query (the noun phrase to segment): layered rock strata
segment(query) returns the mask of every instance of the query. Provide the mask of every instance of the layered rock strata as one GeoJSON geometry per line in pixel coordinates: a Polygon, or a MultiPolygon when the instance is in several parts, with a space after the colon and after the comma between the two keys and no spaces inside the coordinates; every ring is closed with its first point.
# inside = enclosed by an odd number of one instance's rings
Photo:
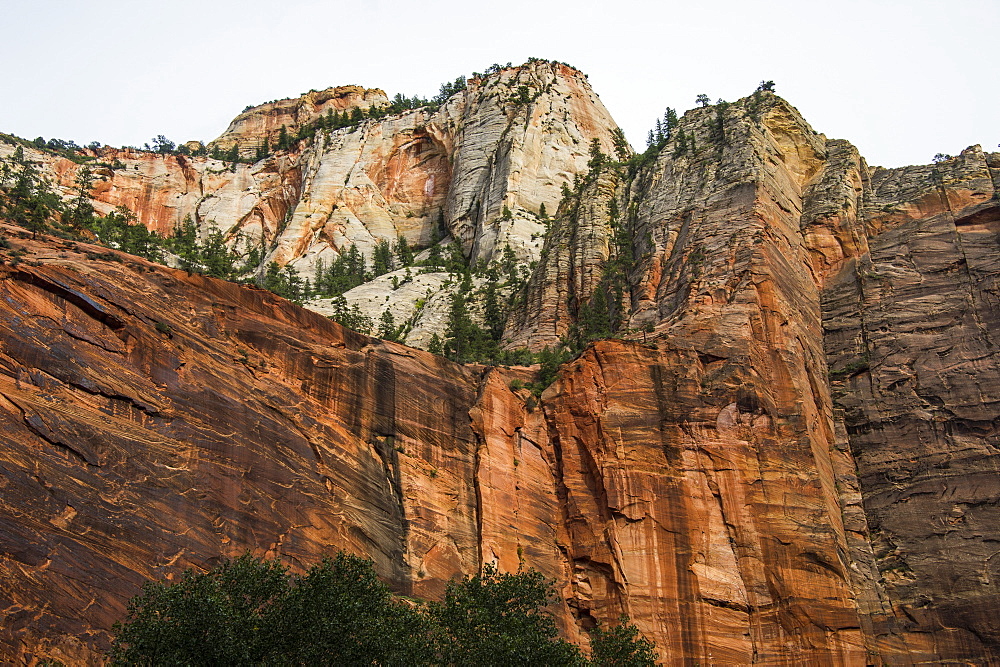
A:
{"type": "MultiPolygon", "coordinates": [[[[245,551],[281,557],[301,569],[337,547],[369,555],[396,591],[433,599],[451,578],[495,561],[509,571],[524,563],[552,577],[566,602],[553,610],[565,635],[586,644],[586,629],[627,612],[670,664],[911,664],[945,662],[989,664],[1000,658],[995,558],[998,401],[996,247],[1000,223],[1000,156],[972,148],[935,166],[870,168],[850,143],[817,135],[789,104],[767,92],[686,113],[662,148],[626,165],[590,161],[588,141],[610,154],[614,126],[579,72],[558,64],[535,62],[478,80],[437,110],[419,110],[318,137],[312,145],[234,169],[209,160],[121,153],[139,169],[118,169],[96,193],[110,207],[127,191],[153,228],[191,209],[200,222],[223,219],[231,237],[266,238],[272,258],[306,268],[348,247],[403,236],[424,245],[436,229],[460,241],[471,259],[489,260],[506,245],[537,267],[504,335],[509,346],[550,347],[579,332],[599,290],[612,299],[622,338],[589,344],[538,400],[512,380],[531,381],[535,370],[456,366],[424,352],[354,334],[264,292],[177,272],[79,244],[16,237],[0,271],[0,412],[4,493],[0,497],[0,603],[11,621],[0,636],[8,660],[96,661],[127,599],[145,578],[169,576],[245,551]]],[[[393,273],[355,289],[353,300],[404,318],[424,316],[419,342],[444,325],[447,275],[426,273],[400,286],[393,273]]],[[[53,161],[49,171],[68,188],[77,167],[53,161]]]]}
{"type": "Polygon", "coordinates": [[[824,326],[836,412],[855,456],[878,569],[892,613],[884,615],[885,630],[904,634],[914,661],[967,660],[984,653],[995,657],[999,645],[996,530],[1000,495],[997,442],[1000,415],[1000,352],[995,333],[1000,322],[996,277],[1000,271],[997,256],[1000,209],[997,193],[1000,155],[986,155],[976,147],[935,166],[871,171],[853,233],[867,233],[867,251],[850,257],[827,281],[823,294],[824,326]]]}
{"type": "MultiPolygon", "coordinates": [[[[204,237],[219,229],[233,249],[247,256],[252,248],[261,249],[264,261],[293,266],[305,278],[313,278],[318,261],[328,266],[349,247],[356,246],[371,261],[377,243],[404,237],[419,250],[439,241],[460,240],[469,262],[492,262],[508,246],[525,266],[538,259],[544,227],[537,215],[542,205],[554,212],[562,189],[587,169],[590,144],[595,138],[605,152],[611,152],[616,125],[582,73],[558,62],[534,61],[471,80],[467,87],[439,107],[424,107],[334,131],[323,131],[253,164],[223,162],[209,158],[102,148],[95,163],[98,180],[91,194],[100,213],[126,205],[145,226],[167,236],[190,217],[204,237]]],[[[380,107],[387,103],[383,91],[350,86],[325,90],[248,109],[214,143],[221,147],[272,144],[282,124],[290,131],[336,109],[380,107]]],[[[409,295],[390,289],[388,279],[346,297],[377,322],[388,300],[399,304],[409,295]]],[[[81,165],[29,149],[28,153],[69,197],[81,165]]],[[[415,323],[413,341],[422,344],[434,333],[443,334],[443,324],[434,317],[415,323]]],[[[439,300],[427,312],[440,311],[452,290],[434,291],[439,300]]],[[[416,298],[407,301],[410,315],[417,314],[416,298]]],[[[13,147],[0,144],[0,156],[14,151],[13,147]]],[[[325,303],[311,304],[322,312],[325,303]]]]}
{"type": "Polygon", "coordinates": [[[748,394],[720,413],[704,395],[703,380],[712,362],[690,350],[608,341],[592,348],[570,366],[539,402],[510,384],[525,373],[461,367],[424,352],[363,337],[264,292],[159,267],[122,255],[117,262],[87,258],[88,245],[14,239],[24,262],[4,265],[0,398],[3,480],[0,576],[7,622],[0,640],[6,660],[55,658],[77,664],[98,661],[111,625],[146,578],[174,578],[186,566],[208,567],[247,550],[305,567],[336,548],[369,555],[396,591],[435,598],[449,579],[494,561],[511,570],[523,562],[554,578],[566,604],[554,610],[566,635],[585,642],[584,628],[628,614],[659,645],[664,658],[727,662],[786,659],[863,660],[864,644],[846,574],[839,564],[840,530],[811,455],[748,394]]]}
{"type": "Polygon", "coordinates": [[[998,350],[989,333],[995,316],[994,263],[1000,206],[996,192],[998,158],[974,147],[938,165],[889,170],[869,167],[849,143],[816,134],[791,106],[770,94],[760,93],[734,104],[690,111],[655,158],[629,170],[611,165],[590,174],[561,207],[530,285],[526,308],[508,326],[507,336],[512,345],[557,346],[581,326],[584,310],[607,275],[602,269],[623,253],[613,239],[625,229],[631,258],[618,311],[624,335],[693,350],[708,370],[700,386],[722,425],[733,406],[763,415],[789,439],[776,449],[805,456],[819,498],[831,518],[829,533],[838,545],[835,568],[850,580],[870,660],[898,661],[982,660],[996,651],[994,613],[998,606],[990,568],[994,535],[987,527],[998,503],[992,443],[998,412],[992,378],[998,350]]]}

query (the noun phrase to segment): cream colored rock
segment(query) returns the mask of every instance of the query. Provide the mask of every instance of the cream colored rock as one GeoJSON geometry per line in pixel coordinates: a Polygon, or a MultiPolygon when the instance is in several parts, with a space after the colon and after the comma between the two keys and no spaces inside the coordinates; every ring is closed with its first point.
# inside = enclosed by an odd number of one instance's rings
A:
{"type": "MultiPolygon", "coordinates": [[[[524,267],[539,259],[545,227],[537,217],[542,204],[551,215],[560,201],[562,188],[586,171],[592,139],[609,154],[616,125],[580,71],[558,63],[534,61],[469,81],[468,87],[438,108],[428,107],[361,123],[358,127],[317,133],[313,141],[301,141],[254,164],[230,164],[202,156],[166,156],[131,150],[104,149],[99,160],[122,166],[104,171],[92,194],[99,213],[126,205],[149,228],[167,235],[190,216],[204,238],[213,228],[222,231],[230,245],[245,255],[253,248],[262,249],[265,261],[291,265],[305,278],[313,278],[318,260],[328,265],[349,247],[355,246],[370,260],[377,243],[404,237],[416,248],[427,247],[436,239],[451,234],[460,240],[470,261],[494,261],[509,247],[524,267]]],[[[212,145],[226,148],[239,141],[245,158],[256,152],[248,148],[273,139],[283,124],[289,132],[331,110],[378,107],[388,103],[383,91],[346,85],[262,105],[242,112],[212,145]]],[[[69,197],[80,166],[39,153],[54,180],[69,197]]],[[[415,323],[410,343],[419,344],[441,329],[428,320],[415,323]]],[[[402,290],[392,299],[410,299],[412,290],[402,290]]],[[[413,309],[415,301],[397,306],[401,312],[413,309]]]]}

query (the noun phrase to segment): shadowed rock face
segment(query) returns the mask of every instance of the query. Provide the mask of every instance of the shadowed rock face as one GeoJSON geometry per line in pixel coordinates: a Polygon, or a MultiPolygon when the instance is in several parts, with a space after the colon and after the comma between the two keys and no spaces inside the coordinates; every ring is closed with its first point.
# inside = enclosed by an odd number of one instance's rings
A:
{"type": "MultiPolygon", "coordinates": [[[[590,172],[560,205],[541,250],[525,243],[521,259],[540,258],[521,307],[507,323],[507,342],[541,349],[572,332],[616,250],[615,233],[628,228],[631,256],[618,305],[627,339],[596,342],[568,363],[538,401],[511,381],[532,379],[531,369],[463,367],[423,352],[355,334],[262,291],[186,274],[82,244],[15,236],[0,268],[0,561],[0,655],[15,662],[50,656],[74,663],[99,662],[112,626],[146,578],[168,578],[245,552],[280,557],[300,570],[339,548],[370,556],[395,591],[434,599],[450,579],[495,561],[507,571],[526,563],[553,579],[565,602],[553,610],[565,636],[586,644],[586,629],[628,613],[670,664],[989,662],[1000,659],[997,533],[1000,370],[996,338],[1000,157],[972,148],[937,166],[871,169],[849,143],[820,136],[781,98],[761,93],[731,105],[689,111],[668,146],[642,166],[590,172]]],[[[277,251],[295,257],[363,219],[364,230],[424,228],[428,210],[444,210],[448,228],[478,258],[538,227],[533,206],[553,203],[560,183],[586,173],[586,137],[608,138],[613,124],[575,70],[548,63],[509,69],[444,106],[432,122],[416,113],[373,124],[267,166],[274,199],[262,220],[290,220],[277,251]],[[503,106],[503,96],[529,83],[539,94],[530,105],[503,106]]],[[[170,201],[183,171],[172,168],[148,201],[170,201]]],[[[236,187],[251,172],[215,176],[236,187]]]]}
{"type": "Polygon", "coordinates": [[[835,403],[857,461],[876,563],[894,614],[887,623],[907,634],[907,643],[914,656],[930,660],[974,656],[986,646],[994,659],[1000,642],[1000,591],[997,587],[997,529],[1000,486],[997,426],[1000,421],[1000,356],[996,336],[1000,322],[997,285],[1000,208],[994,187],[1000,158],[971,149],[954,159],[936,166],[874,171],[862,216],[869,233],[868,252],[848,260],[823,291],[824,324],[835,403]]]}

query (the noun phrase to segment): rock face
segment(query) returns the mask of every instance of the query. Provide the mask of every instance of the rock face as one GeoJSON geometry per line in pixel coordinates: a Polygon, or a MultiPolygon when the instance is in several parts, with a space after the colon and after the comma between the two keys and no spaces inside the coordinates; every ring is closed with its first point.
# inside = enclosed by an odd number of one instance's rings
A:
{"type": "MultiPolygon", "coordinates": [[[[92,192],[97,210],[103,213],[123,204],[135,213],[141,223],[167,236],[189,216],[205,237],[213,228],[222,231],[231,246],[246,255],[252,247],[262,249],[265,260],[295,267],[305,279],[313,277],[319,260],[328,265],[350,246],[356,246],[370,261],[377,243],[403,237],[419,249],[448,238],[460,240],[470,261],[493,261],[509,246],[525,266],[538,258],[544,228],[537,215],[541,205],[554,212],[562,189],[587,169],[590,144],[595,138],[605,152],[611,152],[616,125],[580,71],[558,63],[534,61],[477,78],[439,108],[431,106],[364,122],[354,128],[320,132],[313,138],[252,164],[222,162],[209,158],[102,149],[96,171],[101,178],[92,192]]],[[[381,107],[388,103],[382,91],[347,85],[251,108],[240,114],[213,144],[226,149],[236,142],[250,155],[262,141],[272,145],[283,124],[290,132],[332,110],[381,107]]],[[[68,196],[81,166],[28,149],[68,196]]],[[[369,289],[346,296],[377,321],[392,290],[376,289],[382,299],[374,300],[369,289]]],[[[421,343],[433,333],[443,334],[443,325],[434,318],[415,324],[412,342],[421,343]]],[[[451,291],[438,291],[429,313],[442,309],[451,291]]],[[[392,294],[392,302],[402,302],[408,294],[392,294]]],[[[0,156],[14,149],[0,144],[0,156]]],[[[413,314],[415,299],[405,305],[413,314]]]]}
{"type": "Polygon", "coordinates": [[[915,660],[966,659],[988,647],[994,660],[1000,640],[996,536],[1000,490],[998,479],[997,425],[1000,417],[1000,355],[995,334],[998,325],[997,256],[1000,208],[997,195],[1000,155],[985,155],[976,147],[951,160],[929,167],[871,171],[856,232],[867,231],[867,252],[849,258],[828,282],[823,294],[824,325],[835,404],[856,457],[876,560],[893,614],[887,622],[905,633],[915,660]]]}
{"type": "Polygon", "coordinates": [[[758,449],[782,437],[767,415],[734,405],[720,417],[699,398],[702,363],[695,352],[603,342],[575,362],[536,406],[509,387],[513,374],[461,367],[420,351],[360,336],[261,291],[174,271],[123,256],[119,263],[85,259],[96,247],[18,240],[28,263],[4,267],[3,346],[0,384],[4,474],[2,590],[8,620],[0,639],[9,660],[49,656],[73,662],[95,661],[108,641],[108,629],[145,578],[174,576],[186,566],[206,567],[248,549],[304,567],[337,547],[370,555],[394,589],[424,598],[440,595],[447,580],[491,560],[513,570],[521,560],[555,579],[567,601],[558,616],[566,633],[580,640],[582,628],[629,613],[669,657],[688,656],[727,662],[782,657],[863,656],[863,643],[847,578],[837,562],[837,525],[815,473],[799,472],[795,483],[783,478],[799,461],[786,452],[769,459],[758,449]]]}
{"type": "MultiPolygon", "coordinates": [[[[106,207],[133,201],[147,225],[164,229],[187,214],[268,246],[271,258],[308,269],[353,244],[369,252],[377,241],[403,235],[418,246],[446,233],[473,259],[490,260],[509,245],[522,265],[537,261],[521,304],[506,324],[507,345],[540,349],[580,333],[603,298],[622,339],[589,343],[538,399],[519,387],[535,370],[456,365],[427,353],[355,334],[265,292],[178,272],[83,244],[15,236],[0,271],[0,601],[2,658],[97,663],[127,600],[147,577],[165,578],[250,550],[303,568],[338,547],[373,557],[381,575],[399,592],[433,599],[451,578],[495,561],[507,571],[526,563],[553,579],[565,602],[552,610],[567,637],[587,644],[587,629],[627,613],[670,664],[989,664],[1000,660],[997,447],[1000,401],[998,259],[1000,156],[972,148],[932,167],[870,168],[850,143],[816,134],[792,106],[768,92],[686,113],[662,147],[624,165],[590,158],[590,141],[610,154],[616,128],[578,71],[556,63],[534,62],[478,79],[444,105],[362,123],[250,166],[128,152],[95,194],[106,207]]],[[[427,273],[406,282],[397,270],[351,291],[351,301],[418,321],[412,342],[424,342],[444,323],[448,274],[427,273]]],[[[306,123],[336,99],[323,94],[243,113],[223,138],[262,136],[285,114],[306,123]]],[[[46,166],[68,189],[76,168],[65,160],[46,166]]],[[[357,88],[350,104],[377,103],[375,93],[357,88]]]]}
{"type": "Polygon", "coordinates": [[[303,566],[341,547],[376,558],[380,572],[397,589],[422,595],[440,590],[449,577],[478,567],[474,464],[477,441],[468,416],[478,386],[475,373],[426,353],[360,336],[269,294],[124,258],[121,263],[87,262],[84,253],[96,247],[18,242],[37,266],[4,267],[0,407],[3,477],[0,578],[5,614],[0,653],[12,661],[47,655],[74,663],[98,661],[96,650],[107,648],[108,631],[145,578],[176,574],[184,565],[211,566],[221,556],[251,551],[281,556],[303,566]]]}
{"type": "MultiPolygon", "coordinates": [[[[759,459],[779,450],[815,494],[788,504],[782,513],[814,526],[819,515],[834,549],[811,551],[811,562],[824,562],[846,580],[858,616],[843,623],[860,622],[869,660],[897,660],[902,650],[914,661],[978,660],[998,650],[991,524],[999,501],[993,443],[998,417],[995,372],[999,350],[990,335],[996,318],[994,268],[1000,213],[996,186],[998,157],[974,148],[937,166],[871,170],[850,144],[815,134],[791,106],[770,94],[760,93],[734,104],[686,113],[670,142],[651,160],[628,172],[617,166],[589,174],[573,197],[564,201],[532,280],[525,309],[507,328],[510,343],[540,349],[571,335],[608,275],[601,270],[624,252],[613,239],[625,236],[630,263],[618,310],[624,332],[645,328],[656,343],[695,353],[671,378],[689,365],[702,371],[697,401],[685,403],[684,420],[698,423],[699,409],[718,416],[712,428],[692,432],[725,439],[730,424],[763,419],[770,432],[767,444],[748,438],[759,459]]],[[[730,607],[740,598],[731,592],[723,598],[730,607]]]]}
{"type": "Polygon", "coordinates": [[[270,102],[254,107],[249,107],[233,120],[225,132],[211,144],[227,150],[237,143],[243,153],[254,153],[264,141],[269,148],[278,140],[282,125],[292,137],[302,127],[329,113],[346,114],[356,109],[367,110],[373,107],[382,107],[389,103],[384,91],[377,89],[368,89],[358,86],[338,86],[319,91],[311,91],[299,97],[270,102]]]}

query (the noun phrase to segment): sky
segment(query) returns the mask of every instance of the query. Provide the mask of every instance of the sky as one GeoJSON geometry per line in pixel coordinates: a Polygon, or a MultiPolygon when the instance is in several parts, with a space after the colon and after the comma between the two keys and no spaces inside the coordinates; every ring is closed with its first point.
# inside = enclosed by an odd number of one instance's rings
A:
{"type": "Polygon", "coordinates": [[[223,0],[1,0],[5,36],[0,42],[0,131],[31,139],[38,136],[139,147],[160,133],[175,141],[215,139],[245,106],[337,85],[357,84],[396,93],[433,97],[443,82],[486,69],[491,63],[523,63],[531,56],[566,62],[588,73],[591,85],[636,148],[644,149],[646,133],[666,107],[692,109],[697,94],[734,101],[753,92],[761,80],[774,80],[776,92],[796,107],[819,133],[853,142],[871,164],[889,167],[928,163],[937,153],[954,154],[977,142],[987,151],[1000,150],[1000,81],[995,58],[1000,12],[999,0],[729,1],[648,2],[633,0],[392,1],[223,0]]]}

